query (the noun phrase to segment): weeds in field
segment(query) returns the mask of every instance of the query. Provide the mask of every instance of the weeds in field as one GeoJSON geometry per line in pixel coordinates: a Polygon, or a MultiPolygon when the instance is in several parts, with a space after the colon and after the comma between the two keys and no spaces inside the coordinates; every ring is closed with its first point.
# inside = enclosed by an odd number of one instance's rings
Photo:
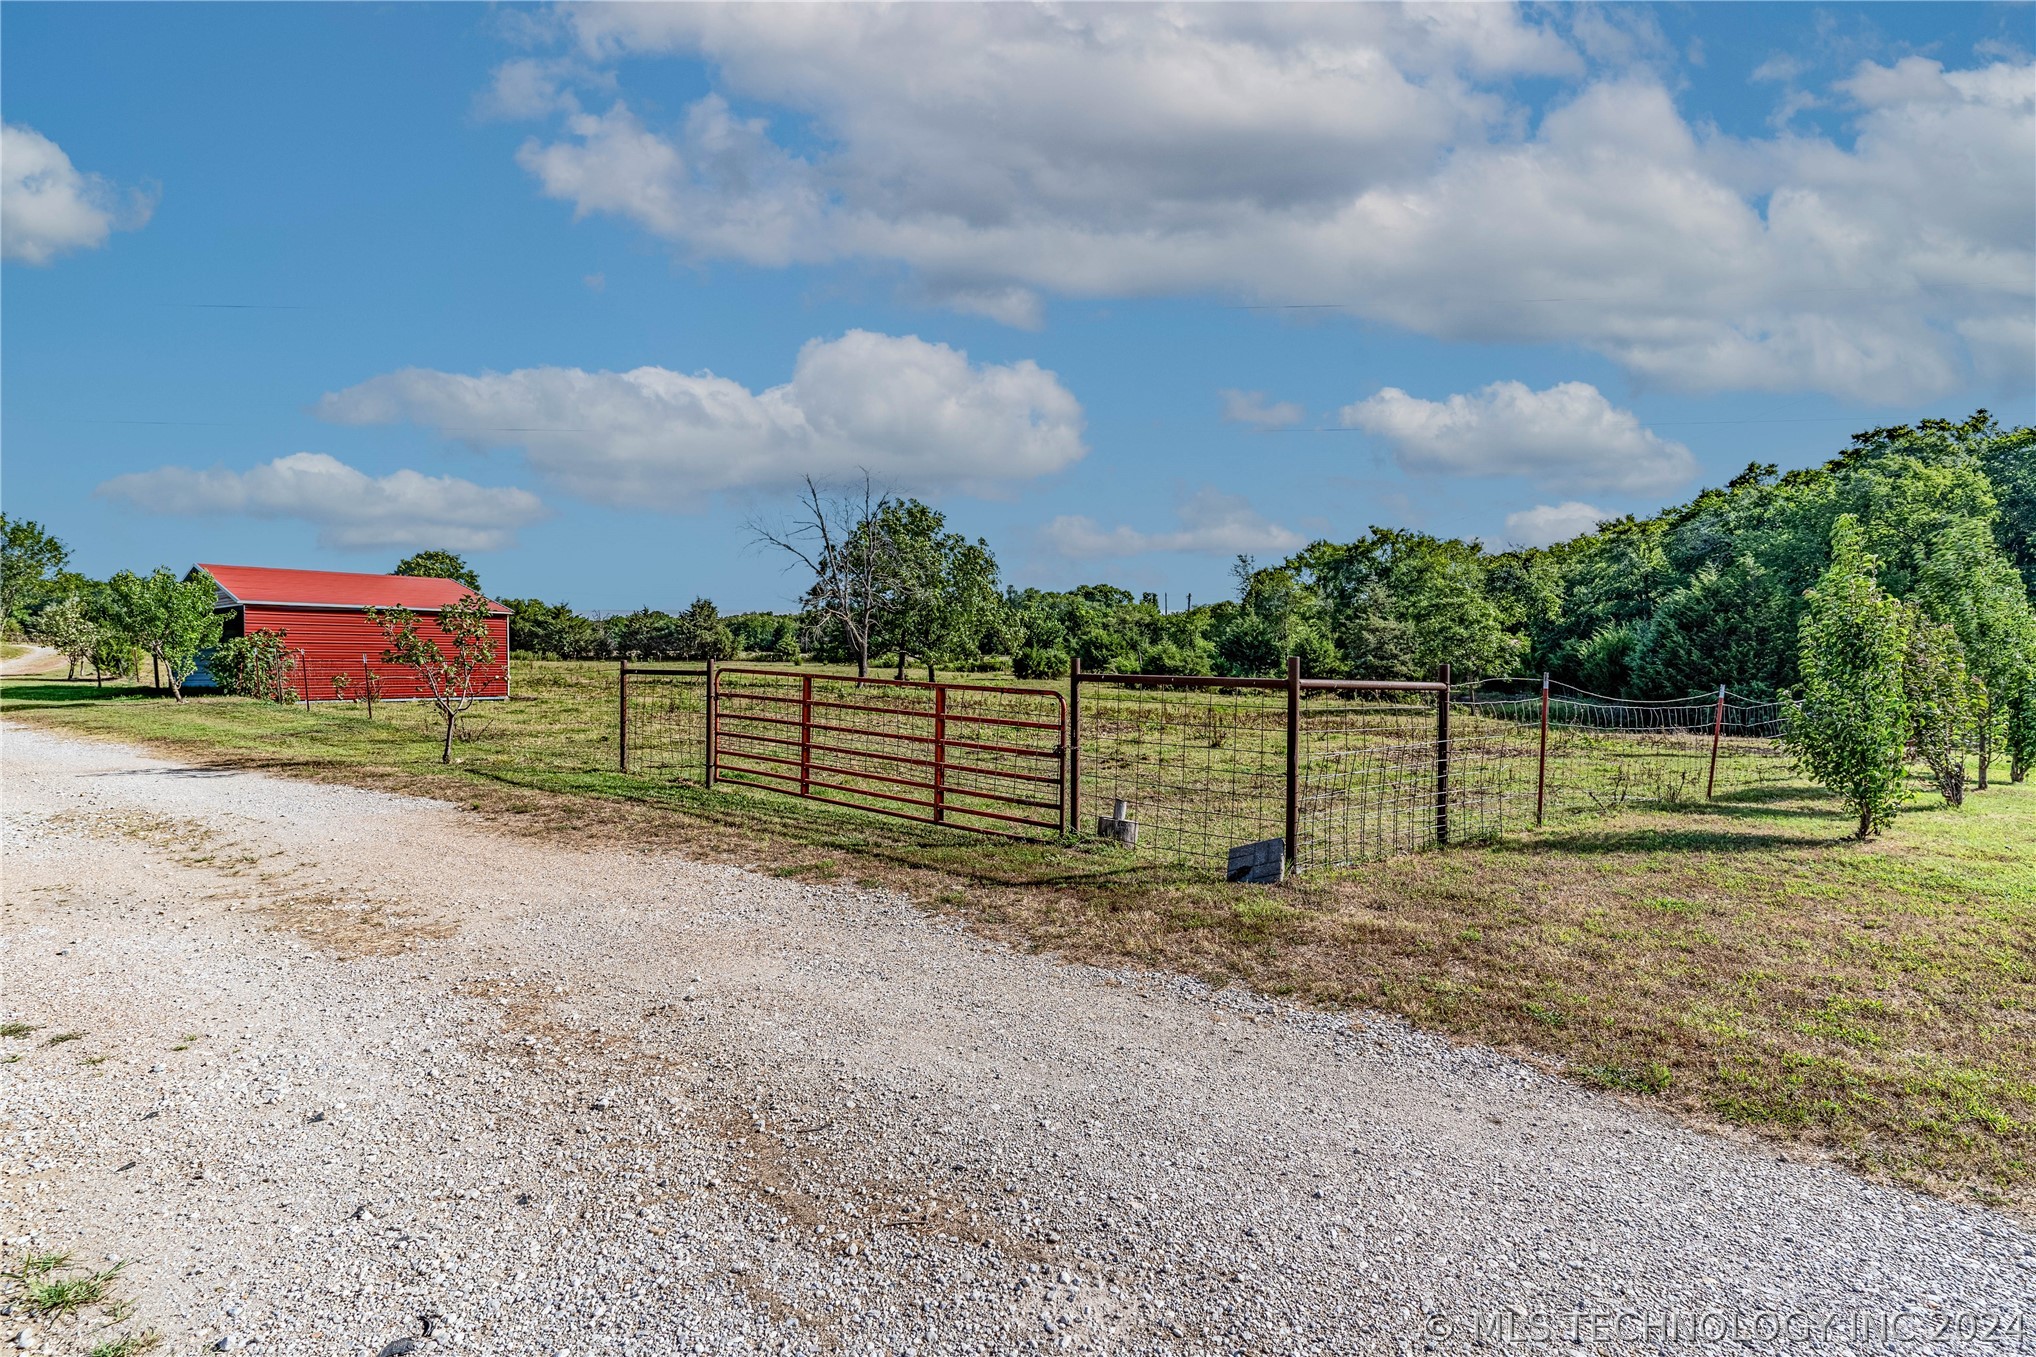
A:
{"type": "Polygon", "coordinates": [[[6,1038],[13,1039],[26,1037],[41,1029],[36,1025],[21,1021],[10,1021],[5,1023],[0,1023],[0,1038],[6,1038]]]}
{"type": "Polygon", "coordinates": [[[80,1031],[69,1031],[53,1034],[42,1043],[46,1047],[50,1047],[84,1038],[86,1034],[80,1031]]]}

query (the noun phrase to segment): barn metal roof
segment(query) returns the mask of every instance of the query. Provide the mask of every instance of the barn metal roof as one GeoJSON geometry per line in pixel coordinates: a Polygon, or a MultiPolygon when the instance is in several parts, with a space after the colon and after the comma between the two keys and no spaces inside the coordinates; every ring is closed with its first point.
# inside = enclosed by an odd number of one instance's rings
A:
{"type": "MultiPolygon", "coordinates": [[[[202,563],[194,568],[208,572],[219,585],[221,607],[261,604],[322,608],[402,607],[420,611],[432,611],[459,600],[469,592],[465,585],[455,580],[390,575],[241,566],[202,563]]],[[[508,609],[490,600],[489,607],[493,614],[508,614],[508,609]]]]}

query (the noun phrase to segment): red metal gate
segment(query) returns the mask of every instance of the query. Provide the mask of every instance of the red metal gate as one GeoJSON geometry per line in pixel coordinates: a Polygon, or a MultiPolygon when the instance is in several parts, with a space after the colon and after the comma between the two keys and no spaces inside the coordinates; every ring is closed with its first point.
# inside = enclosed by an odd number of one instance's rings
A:
{"type": "Polygon", "coordinates": [[[1043,837],[1065,833],[1066,701],[1053,689],[851,678],[776,669],[716,666],[709,690],[710,781],[728,781],[927,823],[1009,836],[1043,837]]]}

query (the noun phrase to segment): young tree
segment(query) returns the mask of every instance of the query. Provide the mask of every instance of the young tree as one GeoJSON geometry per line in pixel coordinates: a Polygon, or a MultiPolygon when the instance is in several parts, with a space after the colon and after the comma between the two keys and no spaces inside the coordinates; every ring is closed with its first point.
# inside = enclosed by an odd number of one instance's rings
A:
{"type": "Polygon", "coordinates": [[[391,573],[400,576],[447,579],[462,583],[470,590],[479,593],[480,589],[477,573],[459,554],[443,550],[427,550],[412,555],[399,562],[391,573]]]}
{"type": "Polygon", "coordinates": [[[33,520],[11,518],[0,512],[0,630],[20,621],[20,615],[43,595],[65,566],[69,557],[68,547],[33,520]]]}
{"type": "Polygon", "coordinates": [[[1995,747],[2006,726],[2007,702],[2036,675],[2036,620],[2021,576],[2000,551],[1986,522],[1969,518],[1947,527],[1929,544],[1928,555],[1919,571],[1914,597],[1928,616],[1953,628],[1972,674],[1983,685],[1974,726],[1978,789],[1986,790],[1995,747]]]}
{"type": "Polygon", "coordinates": [[[77,679],[80,665],[92,655],[97,638],[96,630],[84,599],[73,594],[42,610],[36,617],[33,633],[38,640],[65,655],[68,662],[67,679],[77,679]]]}
{"type": "Polygon", "coordinates": [[[2010,781],[2016,783],[2023,781],[2032,765],[2036,765],[2036,676],[2032,676],[2018,693],[2012,696],[2007,703],[2006,744],[2010,758],[2010,781]]]}
{"type": "Polygon", "coordinates": [[[858,678],[867,677],[873,637],[881,621],[880,602],[894,570],[893,547],[885,532],[884,513],[892,501],[876,494],[866,474],[859,492],[846,491],[824,496],[811,477],[804,478],[806,492],[797,518],[789,528],[774,528],[754,521],[748,525],[754,542],[784,551],[813,575],[803,598],[804,607],[826,626],[838,630],[848,652],[856,659],[858,678]]]}
{"type": "Polygon", "coordinates": [[[1865,552],[1857,519],[1841,514],[1831,533],[1831,562],[1808,597],[1808,607],[1799,625],[1800,684],[1787,706],[1783,742],[1803,771],[1833,792],[1858,818],[1856,836],[1867,839],[1889,825],[1905,795],[1903,754],[1910,721],[1902,681],[1908,628],[1905,607],[1882,590],[1873,575],[1877,562],[1865,552]]]}
{"type": "Polygon", "coordinates": [[[713,603],[706,598],[696,598],[686,610],[671,620],[673,658],[694,661],[723,660],[735,655],[736,646],[734,634],[713,603]]]}
{"type": "Polygon", "coordinates": [[[181,703],[183,682],[196,669],[200,653],[219,642],[224,620],[215,611],[219,586],[207,572],[198,571],[181,581],[166,567],[158,567],[145,578],[124,570],[108,582],[122,628],[166,676],[174,699],[181,703]]]}
{"type": "Polygon", "coordinates": [[[286,645],[287,631],[258,629],[252,633],[226,641],[219,646],[211,658],[209,668],[223,691],[232,695],[257,697],[281,703],[293,702],[299,697],[291,678],[297,666],[297,654],[286,645]]]}
{"type": "Polygon", "coordinates": [[[897,677],[902,679],[913,656],[924,664],[930,682],[938,661],[975,659],[980,653],[982,640],[1003,608],[995,559],[984,541],[969,542],[962,534],[946,531],[944,515],[914,499],[883,505],[876,527],[889,548],[890,569],[879,594],[879,645],[897,650],[897,677]]]}
{"type": "Polygon", "coordinates": [[[1910,607],[1902,674],[1904,695],[1909,717],[1908,746],[1927,766],[1943,799],[1954,807],[1962,805],[1965,788],[1967,751],[1972,741],[1983,694],[1979,684],[1969,675],[1957,635],[1949,626],[1933,622],[1918,609],[1910,607]]]}
{"type": "Polygon", "coordinates": [[[401,664],[413,669],[421,678],[443,723],[442,762],[450,764],[458,720],[483,696],[488,680],[483,672],[497,659],[489,624],[489,604],[479,594],[471,593],[437,610],[438,627],[451,646],[450,654],[439,642],[417,634],[417,614],[403,608],[366,610],[388,643],[381,656],[384,663],[401,664]]]}

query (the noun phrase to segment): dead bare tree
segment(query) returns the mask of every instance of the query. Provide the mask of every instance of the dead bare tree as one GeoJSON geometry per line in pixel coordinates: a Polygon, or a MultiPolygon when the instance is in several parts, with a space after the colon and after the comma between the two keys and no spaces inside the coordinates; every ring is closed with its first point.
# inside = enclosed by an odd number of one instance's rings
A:
{"type": "Polygon", "coordinates": [[[803,606],[839,626],[851,652],[855,655],[859,678],[868,676],[870,647],[888,589],[892,552],[883,521],[890,499],[876,493],[866,472],[859,488],[824,494],[810,476],[804,478],[805,491],[797,518],[788,527],[775,527],[753,519],[747,526],[754,542],[784,551],[811,572],[814,580],[803,597],[803,606]]]}

